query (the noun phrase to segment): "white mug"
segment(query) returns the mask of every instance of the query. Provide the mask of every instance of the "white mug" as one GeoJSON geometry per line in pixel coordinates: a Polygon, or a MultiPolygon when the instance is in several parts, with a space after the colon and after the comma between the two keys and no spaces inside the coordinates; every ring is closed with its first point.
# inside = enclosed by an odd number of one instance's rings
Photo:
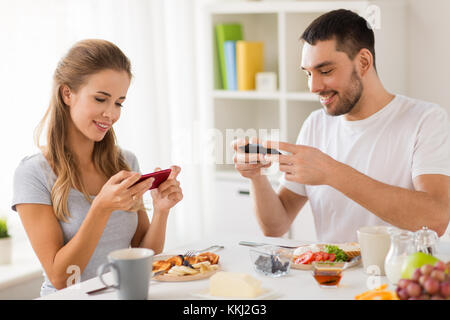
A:
{"type": "Polygon", "coordinates": [[[383,276],[385,275],[385,271],[384,267],[385,259],[390,247],[390,238],[389,229],[392,227],[384,226],[365,226],[357,230],[357,236],[360,247],[363,265],[365,272],[369,274],[383,276]]]}

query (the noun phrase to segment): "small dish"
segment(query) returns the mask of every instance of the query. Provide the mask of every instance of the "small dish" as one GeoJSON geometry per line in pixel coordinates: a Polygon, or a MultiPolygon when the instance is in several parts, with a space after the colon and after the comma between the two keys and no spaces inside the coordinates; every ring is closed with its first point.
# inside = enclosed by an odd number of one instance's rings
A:
{"type": "Polygon", "coordinates": [[[337,288],[342,277],[342,273],[345,267],[345,263],[341,262],[334,263],[314,262],[312,264],[312,274],[314,278],[321,288],[337,288]]]}
{"type": "MultiPolygon", "coordinates": [[[[164,282],[180,282],[200,280],[204,279],[209,278],[213,275],[220,270],[220,265],[221,264],[217,263],[217,267],[216,269],[204,272],[200,272],[195,274],[189,275],[181,275],[171,274],[166,272],[161,274],[160,271],[156,272],[156,273],[152,271],[152,276],[151,280],[159,281],[164,282]]],[[[154,257],[154,261],[165,260],[178,255],[172,254],[159,254],[154,257]]]]}
{"type": "Polygon", "coordinates": [[[267,276],[276,277],[284,276],[289,273],[291,265],[292,257],[292,250],[290,249],[280,247],[278,246],[268,245],[260,248],[250,249],[250,257],[256,271],[257,272],[267,276]]]}

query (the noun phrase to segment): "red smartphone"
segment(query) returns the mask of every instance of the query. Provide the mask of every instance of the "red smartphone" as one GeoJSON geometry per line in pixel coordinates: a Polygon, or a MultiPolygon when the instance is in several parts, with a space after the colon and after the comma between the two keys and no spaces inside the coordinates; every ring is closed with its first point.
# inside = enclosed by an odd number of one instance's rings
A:
{"type": "Polygon", "coordinates": [[[171,169],[166,169],[164,170],[158,171],[151,173],[143,175],[140,178],[133,186],[138,183],[146,179],[151,177],[155,178],[155,179],[152,185],[149,189],[150,190],[156,188],[162,183],[167,180],[171,172],[171,169]]]}

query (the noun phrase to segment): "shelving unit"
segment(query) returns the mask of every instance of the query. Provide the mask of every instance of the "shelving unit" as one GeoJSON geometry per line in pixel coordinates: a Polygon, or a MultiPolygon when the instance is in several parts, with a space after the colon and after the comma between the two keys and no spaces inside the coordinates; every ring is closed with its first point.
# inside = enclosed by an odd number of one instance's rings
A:
{"type": "MultiPolygon", "coordinates": [[[[309,92],[306,75],[299,69],[301,58],[301,43],[299,39],[303,31],[315,18],[324,13],[337,8],[347,8],[362,14],[368,5],[367,1],[320,2],[322,1],[274,2],[265,1],[263,2],[237,2],[212,4],[205,7],[206,21],[205,28],[209,30],[205,46],[206,54],[212,62],[206,76],[209,87],[206,91],[208,96],[207,100],[212,116],[211,126],[222,131],[223,137],[227,137],[225,130],[243,129],[235,135],[239,137],[246,134],[249,129],[258,132],[265,129],[269,133],[283,141],[295,143],[299,131],[306,117],[313,111],[322,107],[315,94],[309,92]],[[215,25],[221,23],[237,23],[242,25],[244,39],[251,41],[263,41],[265,45],[265,71],[276,72],[278,81],[278,91],[272,92],[219,90],[219,74],[214,29],[215,25]]],[[[216,164],[216,171],[220,171],[222,176],[228,172],[234,172],[229,141],[224,141],[223,148],[223,164],[216,164]]]]}
{"type": "MultiPolygon", "coordinates": [[[[249,182],[237,174],[232,160],[233,152],[230,145],[231,139],[226,130],[239,130],[234,138],[248,136],[248,132],[256,132],[265,131],[281,141],[295,143],[303,122],[312,111],[322,108],[316,95],[309,92],[306,76],[300,68],[302,43],[299,39],[302,33],[315,18],[333,9],[346,8],[364,16],[368,6],[374,4],[381,7],[383,28],[375,31],[377,71],[389,90],[396,93],[405,94],[405,61],[397,58],[395,68],[390,56],[399,57],[404,54],[406,22],[403,12],[404,1],[296,1],[282,2],[278,1],[244,2],[218,2],[203,6],[199,28],[201,32],[199,38],[207,40],[198,44],[198,48],[201,53],[200,59],[203,68],[199,75],[199,92],[201,109],[204,115],[204,127],[218,129],[223,135],[223,159],[219,159],[212,170],[217,182],[234,182],[241,187],[249,182]],[[276,72],[278,84],[276,92],[242,91],[233,91],[219,90],[219,72],[214,30],[216,23],[241,23],[244,40],[255,41],[263,41],[265,46],[265,71],[276,72]],[[400,17],[395,16],[400,12],[400,17]]],[[[221,202],[225,205],[224,211],[232,211],[233,198],[227,198],[221,202]]],[[[227,197],[221,189],[214,189],[217,199],[227,197]]],[[[280,174],[269,177],[276,182],[280,174]]]]}

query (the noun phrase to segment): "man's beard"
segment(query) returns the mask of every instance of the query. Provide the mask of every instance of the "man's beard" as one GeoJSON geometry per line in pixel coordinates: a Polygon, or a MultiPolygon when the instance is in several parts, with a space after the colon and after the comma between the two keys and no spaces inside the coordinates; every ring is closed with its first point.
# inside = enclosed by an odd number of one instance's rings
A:
{"type": "Polygon", "coordinates": [[[331,92],[338,94],[339,100],[338,98],[337,104],[333,112],[325,106],[325,111],[330,115],[334,116],[338,116],[346,114],[350,112],[358,102],[360,99],[362,94],[363,88],[362,82],[355,69],[353,70],[350,81],[349,89],[340,96],[335,90],[331,92]]]}

